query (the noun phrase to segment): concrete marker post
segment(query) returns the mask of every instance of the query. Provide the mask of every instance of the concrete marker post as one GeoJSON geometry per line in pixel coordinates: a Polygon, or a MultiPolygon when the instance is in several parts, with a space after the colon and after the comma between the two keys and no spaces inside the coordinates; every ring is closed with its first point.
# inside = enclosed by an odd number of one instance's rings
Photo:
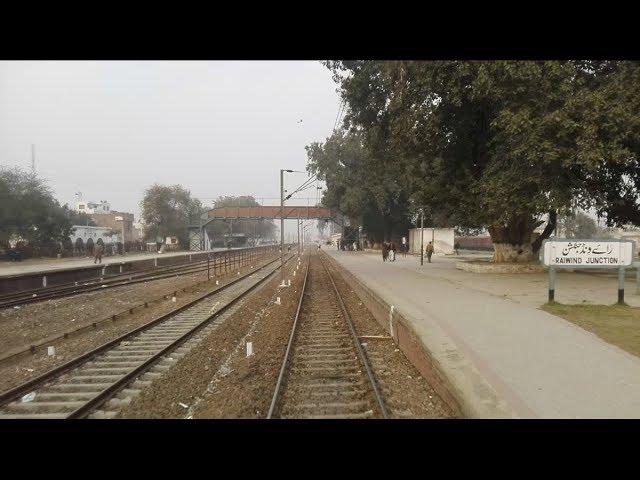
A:
{"type": "Polygon", "coordinates": [[[625,273],[625,269],[624,267],[620,267],[618,273],[618,304],[623,306],[624,302],[624,293],[625,273]]]}
{"type": "Polygon", "coordinates": [[[390,306],[389,317],[389,328],[390,334],[392,338],[396,338],[395,337],[393,326],[393,316],[395,308],[394,305],[392,305],[390,306]]]}

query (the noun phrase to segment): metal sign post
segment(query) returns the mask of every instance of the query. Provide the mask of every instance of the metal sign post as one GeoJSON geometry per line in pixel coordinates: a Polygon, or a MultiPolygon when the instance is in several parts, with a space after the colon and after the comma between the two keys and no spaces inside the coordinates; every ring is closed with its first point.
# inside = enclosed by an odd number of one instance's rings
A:
{"type": "Polygon", "coordinates": [[[553,302],[555,294],[555,277],[557,268],[618,268],[618,304],[624,304],[624,291],[625,269],[633,264],[635,253],[634,243],[630,241],[605,239],[601,240],[555,239],[543,241],[543,264],[549,267],[549,302],[553,302]]]}

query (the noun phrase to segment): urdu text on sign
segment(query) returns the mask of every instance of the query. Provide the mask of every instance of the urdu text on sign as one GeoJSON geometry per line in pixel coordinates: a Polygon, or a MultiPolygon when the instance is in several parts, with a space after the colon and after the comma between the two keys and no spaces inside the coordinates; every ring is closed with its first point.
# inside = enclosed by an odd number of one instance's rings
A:
{"type": "Polygon", "coordinates": [[[567,267],[623,267],[632,265],[633,257],[633,243],[629,241],[605,240],[547,240],[544,245],[543,254],[544,264],[548,266],[567,267]]]}

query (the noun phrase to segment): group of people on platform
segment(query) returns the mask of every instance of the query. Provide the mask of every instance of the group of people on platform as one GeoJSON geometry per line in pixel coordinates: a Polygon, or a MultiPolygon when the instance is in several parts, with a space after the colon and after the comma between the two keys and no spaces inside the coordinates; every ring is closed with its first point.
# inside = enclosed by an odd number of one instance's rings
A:
{"type": "MultiPolygon", "coordinates": [[[[386,241],[381,244],[381,250],[383,262],[387,261],[391,262],[395,261],[398,253],[401,253],[404,258],[410,248],[404,236],[400,245],[394,241],[386,241]]],[[[336,245],[338,250],[357,251],[363,249],[359,242],[350,242],[337,240],[336,245]]],[[[434,246],[432,240],[424,247],[424,253],[427,258],[428,263],[432,263],[431,261],[434,251],[434,246]]],[[[458,242],[454,242],[454,249],[455,255],[459,255],[459,250],[460,246],[458,242]]]]}
{"type": "Polygon", "coordinates": [[[338,250],[347,251],[359,251],[363,250],[362,246],[360,242],[356,241],[351,242],[344,240],[341,239],[336,241],[336,246],[338,250]]]}
{"type": "MultiPolygon", "coordinates": [[[[403,257],[405,257],[408,250],[408,244],[403,242],[399,249],[397,244],[393,241],[388,242],[383,242],[381,251],[382,253],[383,262],[389,261],[391,262],[395,261],[398,250],[402,253],[403,257]]],[[[425,247],[425,253],[427,257],[429,263],[431,263],[431,258],[434,252],[434,248],[432,242],[429,242],[425,247]]]]}

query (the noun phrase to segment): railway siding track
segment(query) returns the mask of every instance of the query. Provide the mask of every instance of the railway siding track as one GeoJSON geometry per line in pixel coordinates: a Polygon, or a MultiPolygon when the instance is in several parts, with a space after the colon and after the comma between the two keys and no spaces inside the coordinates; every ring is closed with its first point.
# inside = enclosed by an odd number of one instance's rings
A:
{"type": "MultiPolygon", "coordinates": [[[[11,361],[22,356],[33,355],[38,351],[46,349],[50,345],[61,340],[70,338],[83,332],[98,329],[101,325],[113,322],[126,315],[130,315],[139,310],[148,308],[149,306],[171,298],[172,296],[177,297],[179,292],[187,292],[200,287],[212,281],[211,278],[206,280],[198,281],[186,287],[181,288],[170,293],[161,295],[130,306],[120,311],[110,314],[107,316],[91,323],[71,330],[66,331],[58,335],[49,337],[39,342],[33,343],[26,348],[16,349],[0,356],[0,365],[11,361]]],[[[266,264],[274,261],[272,260],[267,260],[266,264]]],[[[244,264],[240,269],[246,267],[244,264]]]]}
{"type": "Polygon", "coordinates": [[[183,355],[185,350],[180,348],[200,333],[206,333],[217,326],[216,322],[222,313],[229,309],[267,279],[280,268],[280,263],[275,260],[261,268],[227,284],[154,321],[69,362],[33,380],[0,395],[0,419],[19,418],[78,418],[90,415],[97,417],[111,417],[117,414],[118,399],[113,399],[120,391],[125,394],[137,391],[135,385],[139,387],[165,369],[175,360],[170,354],[183,355]],[[133,382],[135,387],[128,392],[122,390],[133,382]],[[106,410],[95,411],[106,403],[106,410]],[[153,366],[156,371],[149,371],[153,366]]]}
{"type": "Polygon", "coordinates": [[[69,296],[116,287],[132,285],[139,283],[211,271],[215,276],[217,272],[225,273],[245,264],[257,255],[263,256],[269,254],[265,252],[248,252],[239,256],[238,251],[232,251],[235,253],[229,257],[219,253],[212,256],[210,261],[202,260],[186,264],[157,267],[151,269],[124,273],[107,275],[102,277],[52,286],[0,295],[0,309],[69,296]]]}
{"type": "Polygon", "coordinates": [[[291,334],[267,418],[316,418],[320,419],[343,418],[387,418],[387,410],[366,357],[340,294],[330,274],[318,254],[310,255],[305,274],[305,280],[291,334]]]}

